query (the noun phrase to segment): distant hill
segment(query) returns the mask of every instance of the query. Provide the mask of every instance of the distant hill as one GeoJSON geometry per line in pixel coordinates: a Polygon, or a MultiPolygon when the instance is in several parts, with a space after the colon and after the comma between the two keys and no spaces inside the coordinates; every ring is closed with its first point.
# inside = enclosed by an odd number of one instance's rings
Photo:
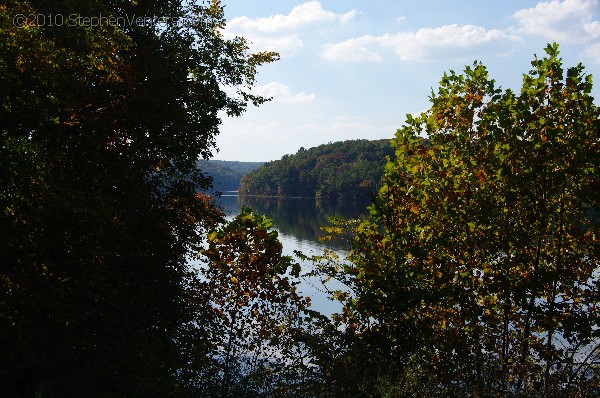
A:
{"type": "Polygon", "coordinates": [[[247,162],[233,161],[209,160],[207,161],[198,161],[197,166],[200,170],[211,176],[213,179],[213,186],[216,191],[237,191],[240,184],[240,181],[243,176],[263,165],[263,162],[247,162]]]}
{"type": "Polygon", "coordinates": [[[239,189],[239,194],[296,197],[315,197],[325,199],[362,199],[367,197],[367,191],[376,189],[380,183],[386,162],[386,156],[392,156],[394,152],[391,148],[388,138],[380,140],[354,140],[331,143],[308,149],[301,148],[296,154],[284,156],[279,160],[266,163],[242,178],[239,189]]]}

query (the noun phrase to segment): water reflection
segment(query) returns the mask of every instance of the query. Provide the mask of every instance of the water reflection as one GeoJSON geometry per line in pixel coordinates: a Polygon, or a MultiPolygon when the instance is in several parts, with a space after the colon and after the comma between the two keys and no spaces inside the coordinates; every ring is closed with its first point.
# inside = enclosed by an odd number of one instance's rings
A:
{"type": "MultiPolygon", "coordinates": [[[[309,241],[321,247],[325,247],[319,240],[327,234],[320,228],[328,224],[328,217],[336,216],[348,219],[365,217],[368,213],[366,209],[368,202],[352,202],[346,203],[319,201],[308,198],[278,198],[230,195],[221,197],[218,202],[229,216],[238,214],[242,206],[250,207],[260,214],[264,214],[271,218],[274,226],[281,234],[291,236],[301,241],[309,241]]],[[[347,249],[345,243],[340,241],[329,242],[328,246],[339,249],[347,249]]]]}
{"type": "MultiPolygon", "coordinates": [[[[302,198],[272,198],[248,196],[238,196],[233,193],[225,193],[217,202],[223,209],[228,217],[239,214],[242,206],[250,207],[260,214],[264,214],[273,220],[273,226],[278,231],[280,240],[283,246],[283,254],[293,256],[295,249],[307,255],[320,255],[326,247],[334,250],[342,257],[347,247],[344,241],[329,241],[326,245],[318,239],[327,234],[320,227],[328,225],[328,217],[333,216],[343,217],[348,219],[365,217],[368,213],[366,209],[369,203],[339,203],[319,202],[314,199],[302,198]]],[[[341,310],[340,304],[330,300],[317,280],[305,280],[300,286],[301,293],[311,297],[313,308],[326,315],[330,315],[341,310]]],[[[332,289],[337,289],[342,287],[331,284],[326,287],[332,289]]],[[[304,267],[310,267],[310,264],[303,264],[304,267]]]]}

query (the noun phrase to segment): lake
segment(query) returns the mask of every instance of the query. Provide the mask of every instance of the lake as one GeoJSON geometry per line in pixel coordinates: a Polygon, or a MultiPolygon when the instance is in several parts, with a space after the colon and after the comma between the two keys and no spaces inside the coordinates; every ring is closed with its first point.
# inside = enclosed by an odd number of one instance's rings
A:
{"type": "MultiPolygon", "coordinates": [[[[326,248],[334,250],[339,254],[344,254],[345,246],[342,242],[331,242],[326,245],[318,239],[326,235],[320,228],[328,224],[328,217],[333,216],[348,218],[359,218],[368,214],[366,207],[369,203],[342,203],[317,201],[313,198],[279,198],[248,196],[239,196],[234,192],[224,192],[217,202],[223,209],[228,216],[238,215],[243,206],[250,207],[259,214],[267,215],[273,222],[273,228],[278,231],[284,254],[293,256],[296,249],[306,255],[319,254],[326,248]]],[[[312,308],[326,315],[341,311],[341,305],[328,299],[321,285],[315,280],[305,280],[300,285],[300,290],[303,295],[311,297],[312,308]]],[[[331,289],[336,286],[327,284],[331,289]]],[[[307,268],[310,264],[302,264],[307,268]]]]}

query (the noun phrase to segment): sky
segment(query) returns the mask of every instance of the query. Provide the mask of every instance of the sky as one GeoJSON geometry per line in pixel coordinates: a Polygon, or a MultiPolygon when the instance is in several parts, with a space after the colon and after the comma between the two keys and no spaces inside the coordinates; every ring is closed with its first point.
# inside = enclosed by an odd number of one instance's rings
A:
{"type": "Polygon", "coordinates": [[[261,66],[253,92],[274,99],[258,107],[250,106],[240,118],[223,117],[214,160],[267,161],[279,159],[284,155],[296,153],[301,147],[308,148],[331,142],[353,139],[391,139],[405,121],[407,114],[417,114],[430,108],[429,99],[445,72],[452,70],[459,72],[477,60],[483,63],[499,87],[519,90],[524,73],[529,71],[535,55],[543,56],[546,45],[551,42],[559,43],[564,68],[582,63],[587,73],[597,77],[593,95],[600,99],[600,0],[559,0],[539,1],[517,0],[492,1],[486,0],[458,0],[453,2],[437,0],[406,1],[400,0],[331,0],[309,1],[273,0],[223,0],[228,25],[223,33],[225,37],[243,36],[251,42],[250,51],[275,51],[280,53],[280,61],[261,66]]]}

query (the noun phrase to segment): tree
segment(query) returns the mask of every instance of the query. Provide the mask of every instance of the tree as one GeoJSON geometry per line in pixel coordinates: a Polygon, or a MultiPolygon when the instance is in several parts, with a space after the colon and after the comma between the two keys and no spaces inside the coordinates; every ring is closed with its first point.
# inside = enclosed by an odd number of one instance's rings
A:
{"type": "MultiPolygon", "coordinates": [[[[480,62],[466,68],[463,74],[445,73],[437,93],[431,96],[432,107],[417,118],[410,117],[392,142],[396,155],[386,166],[384,184],[371,211],[371,219],[351,227],[355,233],[347,263],[322,266],[330,275],[342,272],[351,294],[337,294],[346,304],[341,319],[367,352],[381,352],[375,364],[388,392],[399,394],[407,389],[437,396],[586,396],[597,393],[599,386],[597,362],[600,358],[598,273],[600,269],[598,201],[600,152],[598,136],[599,112],[590,94],[593,83],[581,64],[564,70],[556,43],[545,48],[546,57],[532,61],[533,69],[523,77],[521,93],[498,89],[480,62]]],[[[341,230],[343,226],[333,226],[331,231],[341,230]]]]}
{"type": "Polygon", "coordinates": [[[206,197],[195,193],[211,182],[195,169],[196,159],[210,157],[220,122],[219,112],[240,116],[249,101],[258,105],[266,99],[248,94],[259,66],[276,58],[272,53],[249,54],[244,38],[224,39],[220,32],[226,24],[219,0],[197,6],[179,1],[90,1],[81,2],[63,1],[21,1],[0,4],[0,185],[0,211],[0,388],[7,397],[55,396],[130,397],[181,393],[179,376],[188,359],[177,344],[184,325],[196,317],[186,300],[188,269],[186,254],[198,243],[204,230],[217,217],[206,197]],[[91,17],[121,18],[118,22],[91,23],[91,17]],[[237,88],[237,96],[229,96],[223,89],[227,86],[237,88]],[[127,22],[144,15],[143,23],[127,22]]]}
{"type": "Polygon", "coordinates": [[[203,334],[208,351],[200,350],[202,359],[208,359],[198,375],[192,375],[191,380],[200,384],[201,395],[227,398],[236,397],[268,397],[307,396],[301,392],[308,390],[313,376],[310,367],[311,354],[301,337],[306,333],[310,323],[309,301],[299,295],[296,289],[300,267],[291,257],[282,255],[282,246],[268,218],[255,214],[245,207],[239,215],[210,232],[205,246],[198,254],[201,270],[201,274],[193,291],[197,292],[198,314],[203,315],[192,328],[192,332],[203,334]]]}

